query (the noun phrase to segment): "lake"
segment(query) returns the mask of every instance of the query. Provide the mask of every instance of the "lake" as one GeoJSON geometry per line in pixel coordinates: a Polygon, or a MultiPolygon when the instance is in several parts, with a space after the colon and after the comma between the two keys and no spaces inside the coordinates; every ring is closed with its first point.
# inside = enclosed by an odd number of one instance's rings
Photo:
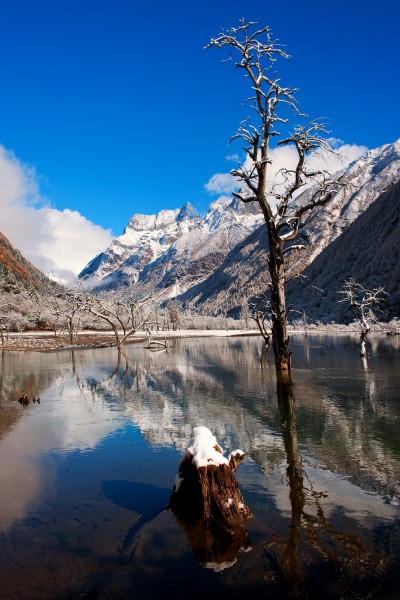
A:
{"type": "Polygon", "coordinates": [[[364,598],[394,599],[400,597],[400,338],[371,335],[366,362],[359,357],[357,335],[294,335],[292,340],[294,388],[277,386],[272,353],[263,356],[260,337],[200,338],[173,341],[167,351],[151,352],[138,345],[128,345],[120,358],[114,348],[69,351],[3,353],[1,357],[0,454],[0,600],[102,599],[220,598],[223,593],[230,598],[287,598],[293,595],[315,599],[364,598]],[[239,537],[205,528],[203,537],[166,510],[181,458],[197,425],[207,425],[225,451],[241,448],[246,457],[235,473],[243,498],[253,515],[239,537]],[[17,402],[22,393],[28,395],[29,405],[17,402]]]}

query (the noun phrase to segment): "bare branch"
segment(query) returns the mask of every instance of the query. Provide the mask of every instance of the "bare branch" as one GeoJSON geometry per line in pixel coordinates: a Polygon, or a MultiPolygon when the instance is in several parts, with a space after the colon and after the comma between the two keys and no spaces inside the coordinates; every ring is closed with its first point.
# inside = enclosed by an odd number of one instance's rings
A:
{"type": "Polygon", "coordinates": [[[285,255],[290,252],[295,251],[306,249],[306,246],[301,244],[296,244],[298,245],[293,245],[288,247],[283,250],[283,255],[285,255]]]}
{"type": "Polygon", "coordinates": [[[354,278],[350,277],[345,283],[342,290],[337,292],[343,296],[339,302],[348,302],[351,310],[356,314],[361,331],[361,338],[360,336],[361,345],[360,352],[361,356],[366,356],[366,345],[367,335],[370,330],[370,321],[375,320],[375,310],[381,311],[380,307],[381,303],[385,301],[387,294],[383,287],[371,289],[367,289],[357,282],[354,278]]]}
{"type": "Polygon", "coordinates": [[[228,142],[243,141],[246,160],[230,173],[244,184],[244,189],[234,193],[234,197],[245,203],[258,202],[263,214],[267,231],[269,248],[268,265],[270,276],[272,326],[276,367],[280,370],[290,370],[290,352],[287,331],[287,316],[285,292],[285,254],[304,248],[302,244],[293,243],[297,236],[303,215],[330,202],[336,193],[347,185],[343,177],[331,177],[326,171],[309,167],[309,159],[319,153],[323,154],[334,152],[325,137],[329,133],[323,120],[317,119],[304,121],[309,118],[298,109],[296,98],[297,89],[282,84],[275,69],[278,60],[286,60],[290,58],[280,43],[272,37],[269,27],[258,28],[254,22],[247,22],[242,19],[238,26],[222,32],[218,37],[212,39],[207,47],[228,50],[230,60],[236,59],[235,65],[250,81],[250,96],[244,101],[244,106],[251,108],[250,115],[240,123],[238,130],[228,142]],[[295,165],[281,168],[276,176],[271,176],[275,154],[271,142],[277,138],[276,148],[290,147],[296,150],[295,165]],[[295,200],[305,188],[312,190],[308,199],[296,204],[295,200]],[[297,119],[291,133],[287,134],[288,113],[297,119]],[[282,127],[286,135],[282,139],[278,128],[282,127]]]}

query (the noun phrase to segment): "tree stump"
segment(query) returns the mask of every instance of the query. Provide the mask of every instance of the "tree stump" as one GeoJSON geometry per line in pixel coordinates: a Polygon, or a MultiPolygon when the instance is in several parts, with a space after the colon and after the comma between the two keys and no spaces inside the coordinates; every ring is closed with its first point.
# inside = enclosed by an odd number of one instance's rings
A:
{"type": "Polygon", "coordinates": [[[206,521],[213,519],[230,527],[242,526],[253,516],[245,504],[234,475],[234,471],[245,455],[241,450],[236,450],[226,458],[216,439],[207,427],[196,427],[194,430],[192,443],[186,451],[180,463],[178,475],[176,479],[170,502],[170,509],[185,522],[194,522],[199,519],[206,521]]]}
{"type": "Polygon", "coordinates": [[[193,438],[181,461],[170,501],[169,508],[175,515],[179,524],[184,528],[195,557],[203,566],[217,570],[222,570],[234,564],[239,550],[246,551],[250,549],[245,524],[252,516],[251,512],[245,504],[233,472],[243,459],[244,453],[237,449],[226,458],[216,439],[207,427],[195,427],[193,434],[193,438]]]}

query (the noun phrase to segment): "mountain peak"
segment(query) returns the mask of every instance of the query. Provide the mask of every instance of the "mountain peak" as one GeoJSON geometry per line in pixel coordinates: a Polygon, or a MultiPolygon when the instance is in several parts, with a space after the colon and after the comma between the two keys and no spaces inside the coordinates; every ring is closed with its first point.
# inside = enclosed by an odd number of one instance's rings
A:
{"type": "Polygon", "coordinates": [[[177,221],[181,221],[185,219],[189,219],[193,220],[194,219],[200,218],[200,216],[196,209],[188,202],[180,209],[180,210],[177,217],[177,221]]]}
{"type": "MultiPolygon", "coordinates": [[[[195,311],[204,309],[211,313],[227,309],[243,301],[244,295],[266,287],[266,235],[263,227],[255,237],[251,235],[263,224],[263,216],[257,203],[244,204],[230,197],[221,197],[211,204],[206,215],[202,218],[190,203],[174,210],[164,210],[155,215],[134,215],[122,236],[114,240],[108,250],[90,264],[84,272],[94,278],[98,289],[114,289],[133,279],[140,284],[140,291],[164,301],[174,297],[184,302],[195,311]]],[[[382,192],[400,179],[400,140],[366,152],[344,170],[349,182],[348,187],[333,197],[328,210],[316,210],[306,215],[299,231],[299,242],[307,247],[301,255],[293,254],[292,262],[294,271],[301,271],[309,264],[374,202],[382,192]]]]}

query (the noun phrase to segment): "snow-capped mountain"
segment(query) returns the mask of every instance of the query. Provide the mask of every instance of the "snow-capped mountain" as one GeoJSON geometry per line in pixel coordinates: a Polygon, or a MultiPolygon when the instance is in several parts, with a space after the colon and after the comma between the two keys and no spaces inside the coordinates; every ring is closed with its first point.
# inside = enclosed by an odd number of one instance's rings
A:
{"type": "MultiPolygon", "coordinates": [[[[356,272],[357,248],[350,249],[348,243],[341,246],[339,238],[380,198],[391,198],[390,191],[400,180],[400,141],[369,151],[348,166],[344,171],[349,183],[348,187],[342,192],[338,193],[327,206],[319,208],[306,216],[299,230],[297,242],[305,245],[306,249],[289,255],[290,276],[305,272],[308,266],[314,263],[324,250],[334,242],[339,244],[342,262],[348,264],[347,277],[356,272]]],[[[228,254],[223,262],[201,285],[193,287],[177,298],[185,307],[208,314],[217,314],[222,311],[229,314],[236,315],[246,306],[248,298],[265,290],[269,278],[267,264],[267,243],[265,227],[262,226],[228,254]]],[[[320,260],[318,272],[322,269],[336,273],[336,267],[320,260]]],[[[376,230],[382,229],[387,212],[383,208],[380,223],[375,213],[376,230]]],[[[295,312],[299,294],[294,294],[289,298],[295,312]]],[[[318,319],[329,310],[327,305],[314,313],[318,319]]],[[[308,282],[308,289],[313,290],[314,276],[308,282]]],[[[343,281],[332,281],[330,285],[341,286],[343,281]]],[[[310,297],[302,303],[301,309],[310,302],[310,297]]],[[[370,243],[371,253],[374,253],[374,244],[370,243]]],[[[301,195],[295,202],[302,202],[301,195]]],[[[393,220],[392,229],[397,226],[393,220]]],[[[295,289],[299,291],[300,282],[295,289]]],[[[383,264],[381,271],[386,270],[383,264]]]]}
{"type": "Polygon", "coordinates": [[[309,245],[313,247],[309,259],[313,260],[325,247],[335,239],[385,191],[387,190],[400,179],[400,139],[395,142],[369,151],[348,166],[344,171],[348,184],[343,193],[338,193],[326,207],[310,213],[304,223],[303,231],[306,235],[309,245]]]}
{"type": "MultiPolygon", "coordinates": [[[[122,236],[114,240],[108,250],[91,261],[81,274],[98,289],[111,289],[136,282],[141,293],[150,294],[162,301],[174,298],[193,310],[210,314],[228,313],[237,314],[241,306],[247,304],[247,298],[264,290],[268,279],[266,234],[262,216],[257,204],[243,204],[236,200],[221,199],[211,204],[207,216],[201,217],[189,203],[177,210],[164,210],[156,215],[133,215],[122,236]]],[[[325,248],[335,240],[386,191],[400,180],[400,140],[368,152],[343,170],[350,185],[334,197],[327,207],[319,208],[306,216],[300,228],[298,243],[306,244],[306,250],[290,254],[290,269],[293,274],[301,272],[308,267],[325,248]]],[[[295,202],[302,202],[302,195],[295,202]]]]}
{"type": "Polygon", "coordinates": [[[114,240],[109,248],[90,262],[81,273],[80,277],[88,278],[89,276],[101,280],[114,273],[121,271],[136,281],[142,269],[165,253],[176,240],[201,226],[202,221],[196,210],[188,202],[183,208],[174,210],[163,210],[154,215],[135,214],[130,220],[122,235],[114,240]]]}
{"type": "Polygon", "coordinates": [[[260,225],[262,218],[258,211],[245,211],[237,200],[227,199],[220,199],[210,205],[208,212],[203,219],[188,202],[182,209],[164,210],[155,215],[134,214],[121,237],[116,238],[108,249],[90,262],[79,275],[98,289],[110,289],[118,286],[140,281],[142,288],[147,282],[147,287],[158,288],[165,298],[183,293],[194,281],[197,283],[209,275],[223,260],[227,253],[260,225]]]}

